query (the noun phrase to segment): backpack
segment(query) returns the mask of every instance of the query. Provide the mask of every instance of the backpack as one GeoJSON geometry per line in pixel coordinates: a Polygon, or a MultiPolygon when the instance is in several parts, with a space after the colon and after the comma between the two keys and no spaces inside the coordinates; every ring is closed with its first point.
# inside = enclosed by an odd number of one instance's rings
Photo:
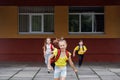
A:
{"type": "MultiPolygon", "coordinates": [[[[59,59],[61,52],[59,48],[56,56],[57,57],[53,57],[51,60],[51,63],[54,63],[59,59]]],[[[67,50],[66,49],[66,54],[67,58],[69,58],[69,54],[67,50]]]]}
{"type": "MultiPolygon", "coordinates": [[[[80,51],[80,45],[77,46],[79,47],[78,50],[75,51],[75,54],[79,55],[78,54],[79,49],[80,51]]],[[[82,46],[83,52],[84,50],[84,46],[82,46]]]]}

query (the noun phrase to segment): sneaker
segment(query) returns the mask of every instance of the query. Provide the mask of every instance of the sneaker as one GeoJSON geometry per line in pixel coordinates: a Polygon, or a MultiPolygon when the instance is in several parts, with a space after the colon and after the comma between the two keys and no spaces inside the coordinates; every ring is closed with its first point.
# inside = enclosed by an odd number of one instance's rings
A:
{"type": "Polygon", "coordinates": [[[50,73],[49,69],[48,72],[49,73],[50,73]]]}

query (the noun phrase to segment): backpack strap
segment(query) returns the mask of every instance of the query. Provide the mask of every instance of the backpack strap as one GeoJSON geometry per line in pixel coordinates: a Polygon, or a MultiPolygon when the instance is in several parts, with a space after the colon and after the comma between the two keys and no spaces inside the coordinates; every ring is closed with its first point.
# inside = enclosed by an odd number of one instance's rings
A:
{"type": "MultiPolygon", "coordinates": [[[[55,62],[59,59],[61,52],[59,48],[58,51],[56,58],[55,56],[55,62]]],[[[66,49],[66,55],[68,59],[69,57],[69,53],[66,49]]]]}
{"type": "Polygon", "coordinates": [[[58,48],[57,56],[53,59],[55,59],[55,62],[59,59],[61,52],[58,48]]]}
{"type": "Polygon", "coordinates": [[[68,59],[69,57],[69,53],[66,49],[66,55],[68,59]]]}
{"type": "Polygon", "coordinates": [[[82,47],[83,51],[86,50],[84,48],[84,44],[82,47]]]}
{"type": "MultiPolygon", "coordinates": [[[[78,52],[80,49],[80,45],[78,45],[78,52]]],[[[82,49],[84,52],[84,45],[82,45],[82,49]]]]}
{"type": "Polygon", "coordinates": [[[53,51],[53,46],[54,45],[50,44],[51,51],[53,51]]]}
{"type": "Polygon", "coordinates": [[[80,45],[78,43],[78,52],[80,49],[80,45]]]}

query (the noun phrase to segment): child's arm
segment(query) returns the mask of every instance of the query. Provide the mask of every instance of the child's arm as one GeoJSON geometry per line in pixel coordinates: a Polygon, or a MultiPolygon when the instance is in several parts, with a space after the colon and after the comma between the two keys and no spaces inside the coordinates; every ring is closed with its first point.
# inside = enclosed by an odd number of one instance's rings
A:
{"type": "Polygon", "coordinates": [[[75,57],[75,52],[78,50],[79,46],[76,46],[74,49],[73,53],[73,57],[75,57]]]}
{"type": "Polygon", "coordinates": [[[87,50],[86,46],[83,46],[84,50],[84,54],[87,50]]]}
{"type": "Polygon", "coordinates": [[[46,55],[45,51],[45,47],[43,45],[43,49],[44,57],[46,55]]]}
{"type": "Polygon", "coordinates": [[[76,67],[75,67],[73,62],[71,58],[71,54],[69,57],[69,61],[68,59],[70,65],[73,69],[76,73],[77,71],[76,67]]]}
{"type": "Polygon", "coordinates": [[[73,53],[73,57],[75,57],[75,54],[76,50],[74,49],[73,53]]]}
{"type": "Polygon", "coordinates": [[[54,45],[52,45],[54,51],[55,48],[54,45]]]}

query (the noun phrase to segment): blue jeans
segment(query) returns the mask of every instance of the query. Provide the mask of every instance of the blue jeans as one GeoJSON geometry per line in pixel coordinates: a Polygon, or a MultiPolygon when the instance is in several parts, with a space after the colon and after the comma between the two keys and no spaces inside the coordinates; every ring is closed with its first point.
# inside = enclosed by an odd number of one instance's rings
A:
{"type": "Polygon", "coordinates": [[[48,65],[48,58],[49,58],[51,54],[46,54],[45,57],[45,64],[48,65]]]}

